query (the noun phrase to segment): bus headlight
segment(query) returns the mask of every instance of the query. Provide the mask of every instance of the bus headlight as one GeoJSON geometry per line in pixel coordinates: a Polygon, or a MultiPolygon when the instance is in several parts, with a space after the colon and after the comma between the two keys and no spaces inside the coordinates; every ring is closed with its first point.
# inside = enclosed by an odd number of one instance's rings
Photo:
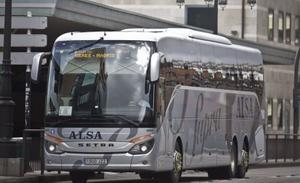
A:
{"type": "Polygon", "coordinates": [[[153,138],[149,140],[141,143],[139,144],[137,144],[134,146],[132,148],[129,152],[131,154],[145,154],[149,152],[150,152],[153,147],[154,143],[154,138],[153,138]]]}
{"type": "Polygon", "coordinates": [[[50,152],[55,152],[56,146],[52,144],[51,145],[50,144],[48,148],[50,152]]]}
{"type": "Polygon", "coordinates": [[[56,154],[60,154],[63,152],[59,150],[57,145],[53,143],[49,142],[46,141],[45,144],[46,151],[49,153],[56,154]]]}
{"type": "Polygon", "coordinates": [[[143,152],[147,152],[148,148],[146,145],[142,145],[140,148],[141,151],[143,152]]]}

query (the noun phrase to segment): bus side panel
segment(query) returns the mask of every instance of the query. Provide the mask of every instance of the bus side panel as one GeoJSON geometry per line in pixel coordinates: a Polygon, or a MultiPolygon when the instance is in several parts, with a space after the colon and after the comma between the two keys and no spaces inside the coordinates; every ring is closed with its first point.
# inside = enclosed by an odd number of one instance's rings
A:
{"type": "MultiPolygon", "coordinates": [[[[200,166],[203,167],[207,167],[216,166],[215,145],[215,138],[214,134],[209,134],[207,130],[209,127],[209,121],[204,119],[203,112],[204,106],[204,96],[200,89],[194,87],[190,89],[183,86],[178,88],[175,91],[169,105],[165,122],[169,124],[169,139],[167,144],[169,153],[173,152],[175,147],[175,141],[178,137],[183,141],[184,168],[187,169],[195,168],[200,166]]],[[[209,110],[206,105],[205,109],[209,110]]]]}
{"type": "Polygon", "coordinates": [[[176,94],[171,102],[166,96],[166,100],[169,105],[166,116],[172,126],[168,128],[181,127],[176,133],[170,133],[169,138],[170,146],[167,152],[171,152],[174,148],[174,141],[178,136],[182,137],[184,154],[184,168],[188,169],[217,166],[229,165],[230,161],[229,153],[231,148],[233,137],[237,138],[238,144],[239,162],[244,141],[247,136],[249,142],[251,163],[258,161],[257,156],[262,157],[264,144],[260,143],[263,139],[260,131],[255,132],[262,121],[259,116],[260,111],[264,106],[259,105],[263,100],[263,77],[262,58],[261,54],[258,50],[236,45],[227,45],[192,39],[182,40],[169,37],[166,37],[159,40],[157,45],[159,52],[163,53],[164,57],[161,61],[160,75],[164,80],[166,88],[177,88],[176,94]],[[219,130],[214,131],[217,122],[219,130]],[[250,103],[253,110],[249,113],[250,103]],[[260,149],[258,153],[255,154],[256,149],[260,149]],[[198,106],[203,105],[203,109],[198,106]],[[220,113],[220,117],[216,116],[220,113]],[[254,111],[253,107],[256,106],[254,111]]]}
{"type": "Polygon", "coordinates": [[[183,151],[184,159],[183,158],[184,165],[184,169],[199,168],[199,166],[204,167],[211,167],[216,166],[216,159],[215,132],[217,129],[220,122],[219,114],[218,103],[214,102],[215,95],[209,92],[205,93],[198,87],[189,87],[181,86],[175,90],[175,91],[168,107],[165,121],[170,123],[169,130],[170,128],[168,150],[170,152],[174,151],[175,142],[178,137],[182,140],[183,151]]]}
{"type": "Polygon", "coordinates": [[[247,92],[239,92],[231,90],[213,89],[196,87],[180,86],[175,91],[169,105],[164,123],[168,124],[165,128],[169,129],[169,134],[167,139],[167,155],[174,151],[176,137],[180,137],[183,143],[184,163],[184,169],[205,168],[209,167],[230,165],[230,150],[233,138],[237,137],[239,157],[241,156],[242,149],[245,137],[247,137],[249,141],[251,157],[256,161],[258,154],[255,152],[261,152],[260,156],[263,155],[264,144],[261,144],[264,140],[262,133],[258,128],[260,124],[260,112],[255,93],[247,92]]]}

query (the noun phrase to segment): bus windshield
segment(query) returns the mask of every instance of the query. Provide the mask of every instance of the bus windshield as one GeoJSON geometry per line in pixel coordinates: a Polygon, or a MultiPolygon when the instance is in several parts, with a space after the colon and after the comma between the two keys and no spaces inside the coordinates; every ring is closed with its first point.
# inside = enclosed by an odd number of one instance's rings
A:
{"type": "Polygon", "coordinates": [[[111,41],[65,41],[56,43],[53,50],[53,58],[50,67],[48,89],[46,115],[46,123],[63,121],[75,123],[78,121],[84,123],[91,120],[95,123],[99,124],[98,122],[114,124],[123,124],[139,126],[142,124],[149,124],[153,115],[153,89],[148,76],[148,69],[151,53],[151,43],[138,41],[123,42],[111,41]]]}

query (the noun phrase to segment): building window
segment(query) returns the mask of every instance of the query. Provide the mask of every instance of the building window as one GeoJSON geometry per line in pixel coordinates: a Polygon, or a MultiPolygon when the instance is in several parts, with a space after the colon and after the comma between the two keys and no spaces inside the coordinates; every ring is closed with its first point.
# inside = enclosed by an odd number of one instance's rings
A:
{"type": "Polygon", "coordinates": [[[300,16],[296,16],[295,21],[295,45],[299,46],[300,44],[300,16]]]}
{"type": "Polygon", "coordinates": [[[273,41],[274,39],[274,11],[273,9],[269,9],[268,14],[268,40],[273,41]]]}
{"type": "Polygon", "coordinates": [[[278,18],[278,42],[283,43],[284,35],[284,13],[281,11],[279,11],[278,18]]]}
{"type": "Polygon", "coordinates": [[[186,21],[187,25],[192,25],[190,26],[198,27],[206,29],[211,30],[214,32],[217,32],[218,23],[217,22],[217,15],[215,12],[214,8],[207,7],[207,8],[196,6],[190,5],[192,6],[186,6],[187,16],[186,21]]]}
{"type": "Polygon", "coordinates": [[[286,44],[291,44],[291,14],[289,13],[287,13],[285,19],[285,33],[286,37],[285,38],[286,44]]]}
{"type": "Polygon", "coordinates": [[[273,99],[268,99],[267,110],[267,127],[271,129],[273,125],[272,120],[273,122],[273,99]]]}

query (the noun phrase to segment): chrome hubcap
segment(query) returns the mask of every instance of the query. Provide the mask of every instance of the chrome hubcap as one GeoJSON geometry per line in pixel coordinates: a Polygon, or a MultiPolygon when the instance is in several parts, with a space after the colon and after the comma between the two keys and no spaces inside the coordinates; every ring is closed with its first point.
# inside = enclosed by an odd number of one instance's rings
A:
{"type": "Polygon", "coordinates": [[[242,153],[242,162],[241,162],[243,166],[247,169],[249,165],[249,153],[245,150],[243,148],[242,153]]]}
{"type": "Polygon", "coordinates": [[[234,172],[235,172],[235,161],[233,160],[231,160],[231,171],[234,172]]]}
{"type": "Polygon", "coordinates": [[[232,149],[231,156],[231,164],[230,168],[231,166],[231,171],[233,175],[234,176],[236,169],[236,161],[234,149],[232,149]]]}

